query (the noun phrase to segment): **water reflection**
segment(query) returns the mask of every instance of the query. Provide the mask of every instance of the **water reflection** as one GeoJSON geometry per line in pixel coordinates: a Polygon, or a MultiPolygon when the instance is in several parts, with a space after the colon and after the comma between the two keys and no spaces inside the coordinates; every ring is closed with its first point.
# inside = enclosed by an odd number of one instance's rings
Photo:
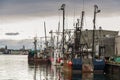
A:
{"type": "Polygon", "coordinates": [[[34,80],[61,80],[59,79],[60,73],[60,68],[55,67],[57,66],[53,66],[46,64],[39,64],[41,65],[35,64],[29,64],[29,68],[31,72],[32,69],[34,73],[33,79],[34,77],[34,80]]]}
{"type": "Polygon", "coordinates": [[[106,77],[105,76],[107,75],[101,74],[94,74],[94,80],[106,80],[106,77]]]}
{"type": "Polygon", "coordinates": [[[93,73],[83,73],[82,76],[82,80],[94,80],[94,76],[93,73]]]}
{"type": "MultiPolygon", "coordinates": [[[[77,73],[71,73],[73,74],[68,73],[64,73],[64,80],[119,80],[120,78],[120,76],[117,74],[112,75],[100,74],[86,73],[81,73],[83,74],[77,73]]],[[[61,80],[61,79],[60,78],[60,80],[61,80]]]]}
{"type": "Polygon", "coordinates": [[[0,80],[119,80],[120,78],[119,74],[108,74],[110,75],[102,74],[92,74],[92,73],[90,74],[86,73],[82,74],[78,73],[65,73],[63,72],[61,67],[48,65],[47,64],[41,65],[32,64],[28,64],[27,57],[26,55],[0,55],[0,80]]]}
{"type": "Polygon", "coordinates": [[[29,71],[34,70],[34,77],[33,75],[34,79],[35,80],[119,80],[120,77],[117,75],[112,75],[100,74],[86,73],[81,73],[83,74],[79,73],[73,73],[75,72],[71,73],[66,73],[68,72],[64,73],[63,74],[62,68],[57,66],[45,65],[29,65],[29,67],[31,70],[29,71]]]}
{"type": "Polygon", "coordinates": [[[70,80],[82,80],[82,74],[78,74],[74,73],[76,74],[73,73],[72,75],[72,79],[70,80]]]}

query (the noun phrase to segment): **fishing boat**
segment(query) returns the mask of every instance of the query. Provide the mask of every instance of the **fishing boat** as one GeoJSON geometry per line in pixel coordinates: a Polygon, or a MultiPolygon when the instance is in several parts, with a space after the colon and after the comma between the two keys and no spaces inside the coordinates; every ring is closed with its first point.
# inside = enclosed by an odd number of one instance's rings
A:
{"type": "Polygon", "coordinates": [[[90,59],[88,58],[88,54],[92,52],[87,51],[89,50],[88,49],[87,43],[82,43],[81,39],[82,41],[82,29],[83,23],[84,11],[82,11],[81,26],[78,25],[80,24],[78,19],[78,23],[77,21],[76,25],[74,32],[73,36],[74,35],[73,41],[75,42],[71,43],[72,42],[68,43],[68,50],[67,48],[68,51],[65,53],[66,59],[64,61],[64,69],[65,69],[70,72],[80,72],[78,73],[85,72],[93,72],[92,62],[90,63],[89,64],[90,59]],[[70,52],[69,50],[70,49],[70,52]]]}
{"type": "Polygon", "coordinates": [[[34,38],[34,43],[33,41],[34,45],[34,50],[30,50],[28,56],[28,63],[42,64],[51,64],[50,57],[50,48],[48,47],[48,43],[46,34],[46,30],[45,21],[44,23],[45,35],[44,39],[45,37],[45,44],[46,48],[45,46],[44,50],[38,51],[37,48],[37,37],[34,38]]]}
{"type": "MultiPolygon", "coordinates": [[[[96,72],[104,72],[105,64],[105,62],[104,57],[101,57],[100,54],[97,58],[95,54],[95,49],[94,49],[96,45],[95,42],[95,28],[96,14],[100,12],[100,10],[98,10],[98,6],[96,5],[94,5],[94,19],[93,21],[94,25],[93,32],[93,36],[92,47],[91,47],[89,52],[89,48],[88,46],[86,41],[86,43],[82,43],[81,38],[82,40],[83,35],[82,37],[82,29],[83,21],[84,11],[82,12],[81,25],[80,27],[79,24],[79,20],[76,24],[76,28],[74,32],[74,43],[70,45],[72,45],[71,49],[72,47],[72,51],[70,53],[68,50],[65,54],[65,56],[73,56],[65,59],[64,60],[64,64],[63,69],[69,72],[73,72],[75,71],[79,72],[78,71],[83,73],[90,72],[90,73],[93,72],[91,73],[96,72]]],[[[98,48],[99,46],[99,50],[101,50],[101,54],[103,50],[104,51],[103,49],[105,48],[103,47],[101,48],[99,44],[98,48]]]]}
{"type": "Polygon", "coordinates": [[[48,57],[47,52],[43,51],[42,50],[39,54],[37,51],[37,54],[34,50],[30,50],[28,56],[28,63],[42,64],[51,64],[49,56],[48,57]],[[39,56],[38,57],[38,55],[39,55],[39,56]]]}

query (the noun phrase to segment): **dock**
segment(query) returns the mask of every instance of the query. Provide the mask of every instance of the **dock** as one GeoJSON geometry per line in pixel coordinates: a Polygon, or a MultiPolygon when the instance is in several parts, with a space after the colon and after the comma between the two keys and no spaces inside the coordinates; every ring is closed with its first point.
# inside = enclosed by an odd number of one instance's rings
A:
{"type": "Polygon", "coordinates": [[[108,63],[106,63],[105,68],[105,73],[110,74],[116,74],[120,73],[120,63],[110,62],[108,63]]]}

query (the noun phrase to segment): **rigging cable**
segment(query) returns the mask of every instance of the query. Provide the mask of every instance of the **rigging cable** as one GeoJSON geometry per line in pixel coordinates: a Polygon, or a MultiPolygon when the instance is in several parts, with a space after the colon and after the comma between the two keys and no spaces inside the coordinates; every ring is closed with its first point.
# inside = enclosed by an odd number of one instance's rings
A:
{"type": "Polygon", "coordinates": [[[84,11],[85,4],[84,0],[83,0],[83,4],[82,11],[84,11]]]}
{"type": "Polygon", "coordinates": [[[74,10],[73,14],[74,12],[73,17],[73,25],[75,28],[75,8],[74,6],[74,10]]]}
{"type": "MultiPolygon", "coordinates": [[[[84,19],[83,26],[86,26],[87,27],[86,15],[85,17],[84,15],[84,19]]],[[[85,11],[85,0],[83,0],[83,11],[85,11]]]]}
{"type": "Polygon", "coordinates": [[[60,28],[60,19],[61,21],[60,11],[58,11],[58,20],[59,18],[58,22],[60,28]]]}
{"type": "MultiPolygon", "coordinates": [[[[85,11],[85,1],[83,0],[82,5],[82,11],[86,12],[85,11]]],[[[84,20],[83,22],[83,27],[84,25],[84,20]]],[[[84,15],[84,17],[85,17],[85,16],[84,15]]]]}

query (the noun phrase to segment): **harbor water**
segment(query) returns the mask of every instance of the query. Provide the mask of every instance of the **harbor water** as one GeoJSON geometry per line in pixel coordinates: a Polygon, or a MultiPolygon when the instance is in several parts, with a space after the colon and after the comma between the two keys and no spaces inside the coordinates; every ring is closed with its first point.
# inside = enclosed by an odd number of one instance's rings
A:
{"type": "Polygon", "coordinates": [[[120,76],[115,74],[110,75],[106,74],[98,74],[86,73],[82,74],[74,73],[70,74],[72,73],[64,73],[60,67],[53,66],[47,65],[40,65],[28,64],[27,55],[0,55],[0,80],[119,80],[120,78],[120,76]]]}

